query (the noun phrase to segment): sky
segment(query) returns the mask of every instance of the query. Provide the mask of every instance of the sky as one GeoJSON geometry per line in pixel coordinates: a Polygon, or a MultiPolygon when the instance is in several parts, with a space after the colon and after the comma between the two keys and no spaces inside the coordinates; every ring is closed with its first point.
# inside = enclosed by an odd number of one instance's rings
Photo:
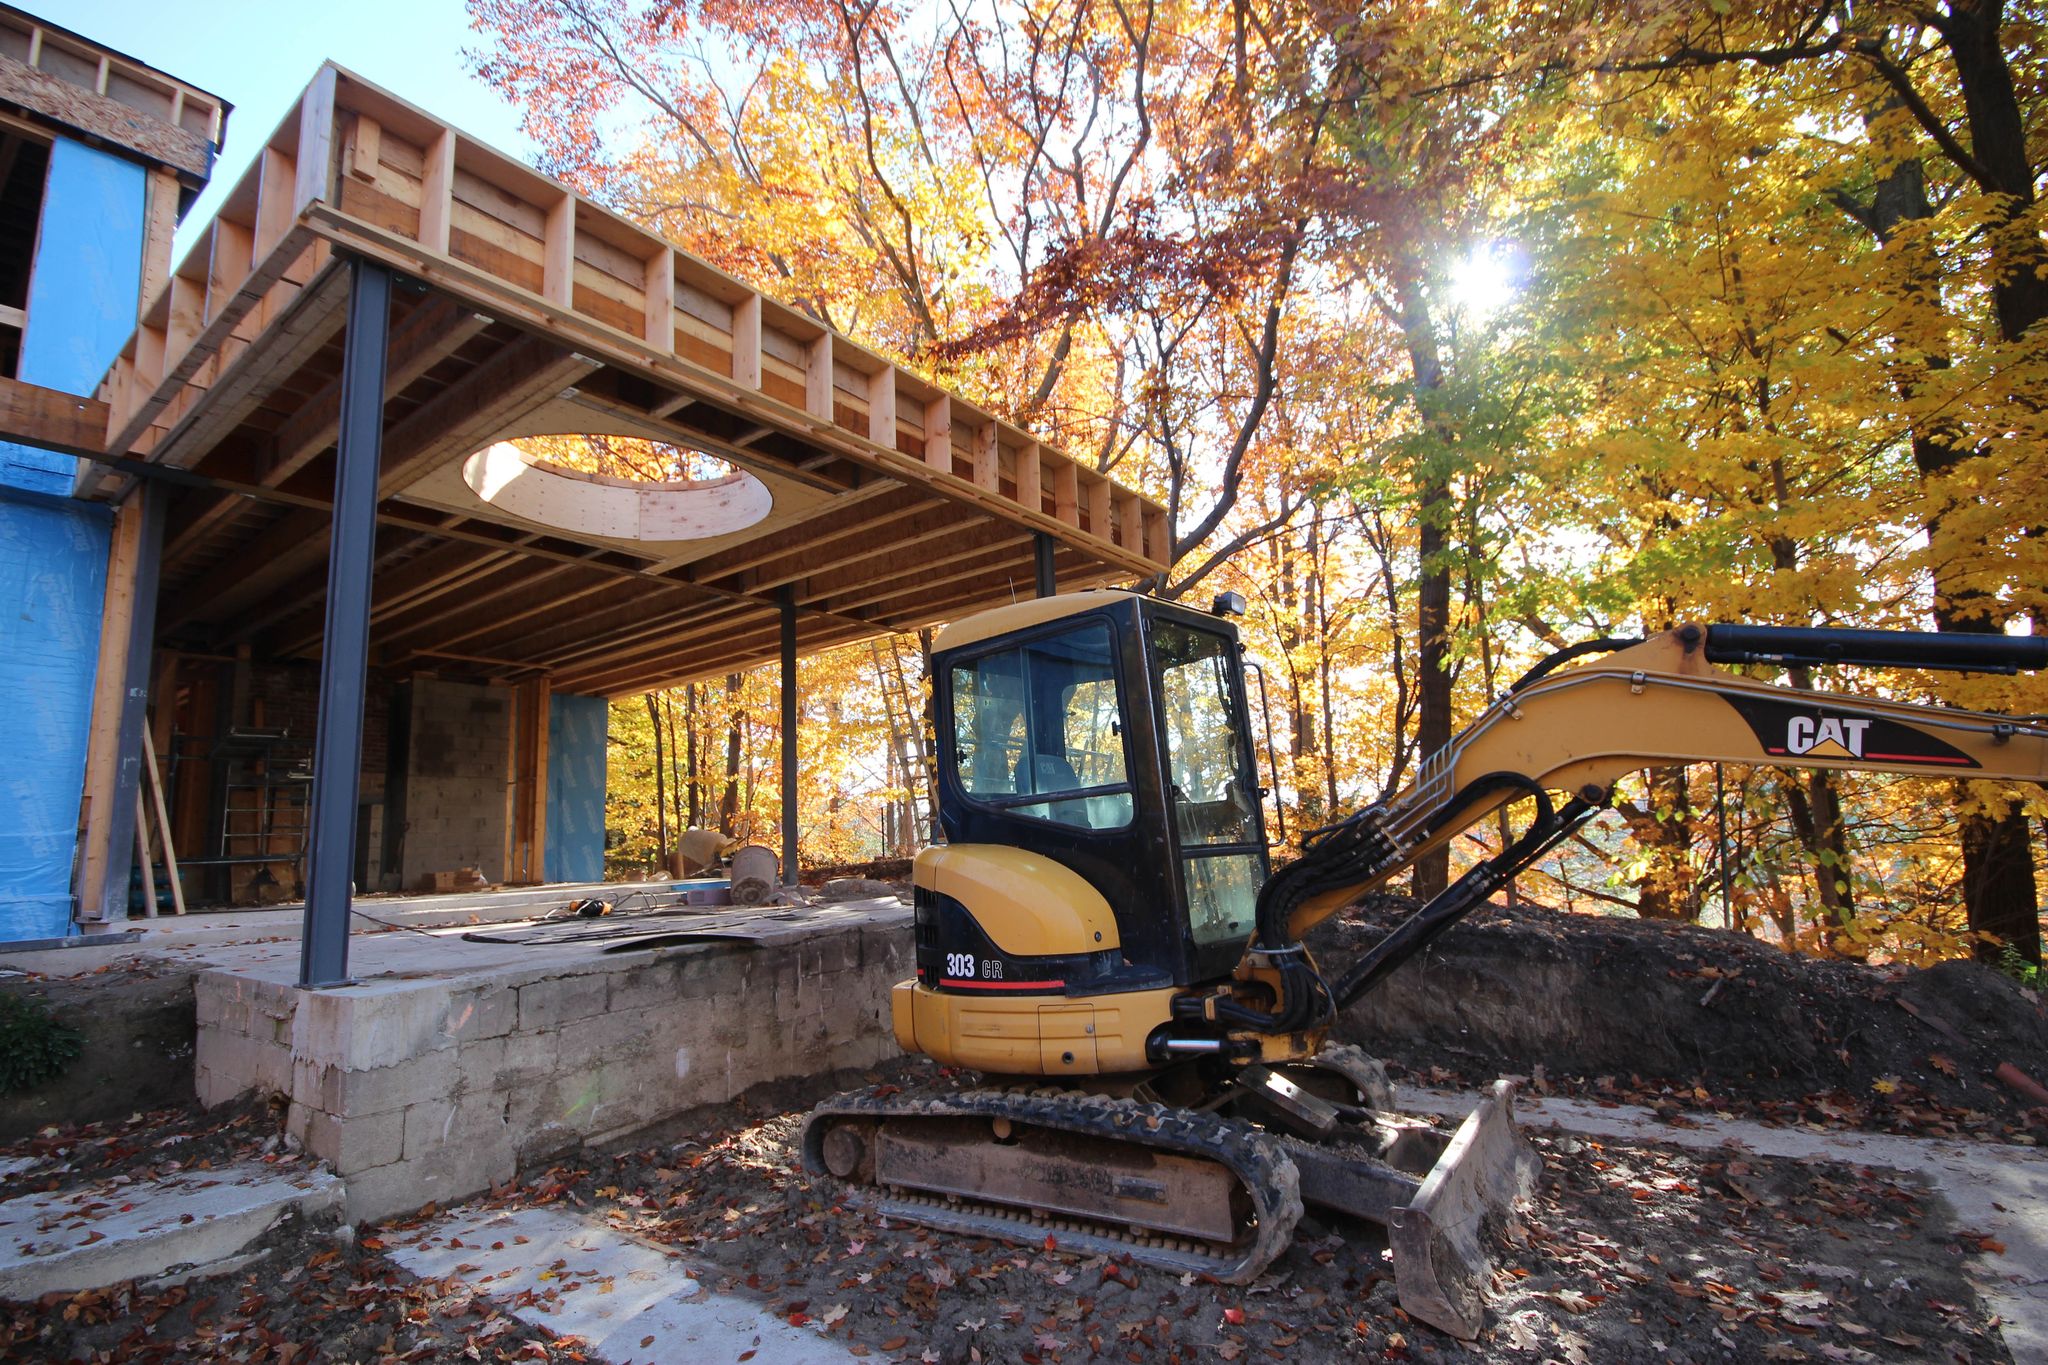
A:
{"type": "Polygon", "coordinates": [[[515,109],[467,72],[462,51],[483,44],[468,24],[462,0],[208,0],[12,0],[18,7],[224,98],[232,106],[222,153],[212,184],[183,222],[174,249],[182,254],[324,60],[330,59],[493,146],[530,160],[534,146],[520,133],[515,109]]]}

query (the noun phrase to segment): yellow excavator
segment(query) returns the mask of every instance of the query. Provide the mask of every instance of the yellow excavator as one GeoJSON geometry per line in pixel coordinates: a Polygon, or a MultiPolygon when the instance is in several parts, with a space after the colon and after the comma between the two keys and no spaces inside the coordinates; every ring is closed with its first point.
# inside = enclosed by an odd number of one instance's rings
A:
{"type": "Polygon", "coordinates": [[[893,988],[891,1017],[903,1048],[981,1077],[979,1083],[853,1092],[818,1106],[801,1134],[807,1168],[857,1188],[886,1215],[960,1233],[1118,1256],[1230,1283],[1249,1283],[1287,1246],[1304,1201],[1385,1225],[1403,1310],[1460,1338],[1480,1331],[1491,1268],[1482,1229],[1531,1190],[1539,1162],[1514,1125],[1512,1083],[1497,1080],[1455,1132],[1397,1114],[1384,1068],[1354,1048],[1327,1041],[1335,1016],[1601,809],[1618,777],[1645,768],[1707,761],[2048,781],[2048,728],[2037,719],[1766,684],[1714,665],[1853,665],[2007,673],[2048,666],[2048,638],[1713,625],[1570,647],[1531,670],[1391,797],[1302,839],[1299,857],[1275,869],[1270,858],[1232,593],[1211,614],[1145,595],[1103,591],[1023,601],[952,624],[936,637],[931,664],[943,839],[913,864],[916,978],[893,988]],[[1333,981],[1302,944],[1308,930],[1507,805],[1529,807],[1520,835],[1426,904],[1333,981]]]}

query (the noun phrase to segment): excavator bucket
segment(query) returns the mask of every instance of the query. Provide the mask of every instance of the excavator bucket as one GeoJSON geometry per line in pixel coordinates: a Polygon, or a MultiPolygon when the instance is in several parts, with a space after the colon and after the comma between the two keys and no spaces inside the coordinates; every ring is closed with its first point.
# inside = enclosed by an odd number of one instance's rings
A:
{"type": "Polygon", "coordinates": [[[1485,1298],[1493,1272],[1484,1234],[1533,1193],[1541,1161],[1514,1124],[1514,1081],[1496,1080],[1464,1122],[1406,1205],[1392,1209],[1388,1222],[1399,1304],[1409,1315],[1462,1339],[1474,1338],[1483,1326],[1485,1298]]]}

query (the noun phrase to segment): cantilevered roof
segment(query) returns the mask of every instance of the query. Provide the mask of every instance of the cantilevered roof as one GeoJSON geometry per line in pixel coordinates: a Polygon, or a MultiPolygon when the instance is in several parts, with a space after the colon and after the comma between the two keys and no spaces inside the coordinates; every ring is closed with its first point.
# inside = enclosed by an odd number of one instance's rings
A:
{"type": "MultiPolygon", "coordinates": [[[[1156,574],[1167,563],[1167,513],[1151,501],[363,80],[325,65],[155,301],[99,390],[109,409],[106,451],[189,472],[165,523],[159,639],[309,658],[320,650],[349,254],[380,262],[401,276],[389,343],[372,634],[372,663],[514,679],[546,673],[558,690],[614,695],[755,666],[776,657],[780,593],[793,592],[803,651],[943,621],[1032,592],[1034,535],[1050,535],[1063,590],[1156,574]],[[711,452],[753,477],[710,492],[734,507],[619,509],[626,489],[538,484],[501,497],[517,461],[482,476],[473,455],[505,439],[558,432],[644,437],[711,452]]],[[[79,491],[106,495],[132,477],[116,467],[82,464],[79,491]]]]}

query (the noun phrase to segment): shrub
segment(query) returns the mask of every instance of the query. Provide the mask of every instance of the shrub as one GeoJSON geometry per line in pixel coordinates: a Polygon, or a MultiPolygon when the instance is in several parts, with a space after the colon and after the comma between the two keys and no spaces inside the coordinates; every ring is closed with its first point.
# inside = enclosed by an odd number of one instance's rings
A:
{"type": "Polygon", "coordinates": [[[13,993],[0,993],[0,1094],[29,1089],[62,1074],[81,1051],[84,1035],[60,1023],[42,1004],[13,993]]]}

